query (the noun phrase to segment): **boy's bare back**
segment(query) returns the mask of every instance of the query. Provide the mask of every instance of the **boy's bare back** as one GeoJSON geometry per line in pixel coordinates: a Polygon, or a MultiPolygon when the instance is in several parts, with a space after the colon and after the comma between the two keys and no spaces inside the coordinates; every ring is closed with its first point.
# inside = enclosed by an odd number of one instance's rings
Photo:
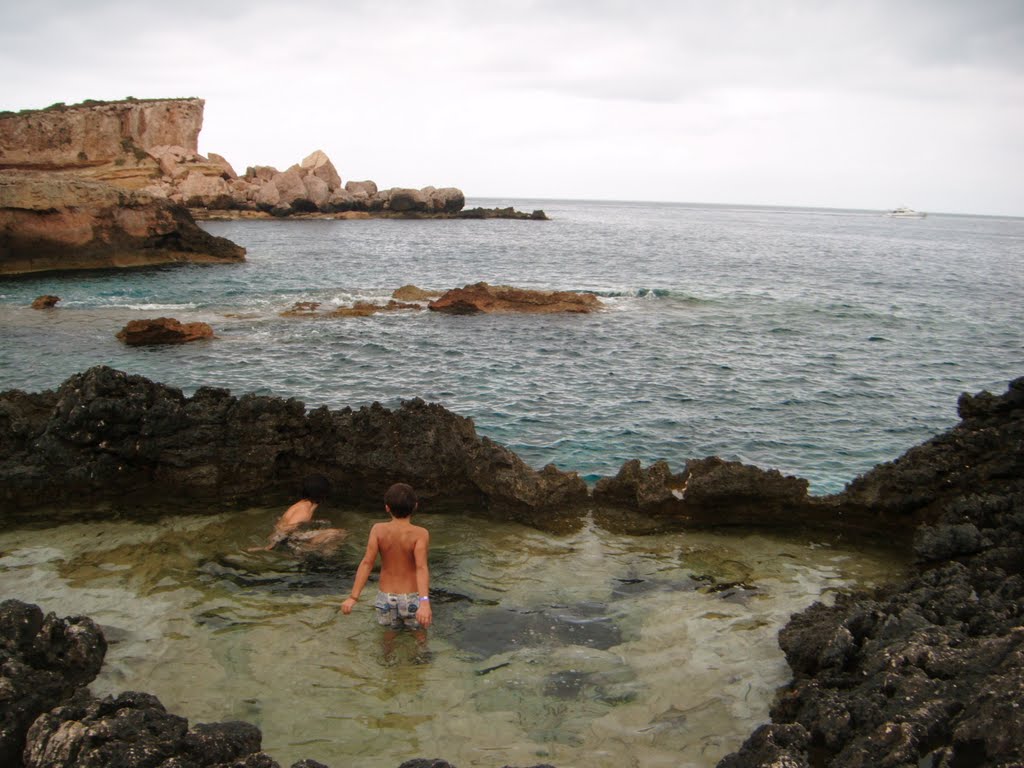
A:
{"type": "Polygon", "coordinates": [[[403,623],[408,626],[430,627],[432,620],[429,592],[430,577],[428,563],[429,533],[425,528],[412,524],[410,517],[419,505],[412,487],[398,482],[385,493],[385,509],[392,518],[387,522],[373,524],[369,534],[366,551],[356,571],[351,593],[342,603],[340,609],[344,615],[350,614],[369,578],[379,556],[381,560],[378,600],[384,600],[374,605],[378,610],[378,622],[382,624],[403,623]],[[409,600],[416,601],[408,608],[409,600]]]}
{"type": "Polygon", "coordinates": [[[381,558],[379,587],[382,591],[397,593],[409,593],[417,591],[417,566],[426,562],[429,539],[428,531],[424,528],[414,525],[406,519],[395,519],[388,522],[375,524],[371,530],[370,539],[375,542],[381,558]]]}

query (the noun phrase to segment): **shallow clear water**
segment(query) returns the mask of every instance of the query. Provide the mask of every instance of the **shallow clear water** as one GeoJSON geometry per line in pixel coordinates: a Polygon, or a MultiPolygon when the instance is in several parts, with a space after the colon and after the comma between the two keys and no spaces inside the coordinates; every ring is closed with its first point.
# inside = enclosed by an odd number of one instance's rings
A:
{"type": "Polygon", "coordinates": [[[667,460],[677,472],[688,458],[718,455],[806,477],[818,493],[835,492],[857,475],[957,422],[954,402],[961,391],[1004,390],[1008,380],[1024,373],[1020,310],[1024,303],[1024,220],[934,215],[922,220],[898,220],[856,211],[517,200],[476,202],[547,210],[552,221],[264,221],[203,224],[249,249],[244,265],[167,268],[110,274],[44,276],[0,282],[0,388],[47,389],[91,365],[106,364],[192,391],[203,385],[297,397],[311,406],[356,407],[376,400],[390,406],[417,395],[475,419],[479,431],[506,445],[536,467],[551,462],[589,478],[615,474],[625,459],[667,460]],[[447,317],[424,311],[326,320],[277,316],[296,301],[319,301],[329,308],[362,299],[385,299],[403,283],[438,289],[480,281],[536,288],[596,291],[608,310],[587,316],[507,316],[447,317]],[[185,347],[129,349],[113,337],[128,320],[162,315],[211,322],[219,339],[185,347]],[[55,311],[30,311],[31,300],[46,292],[63,298],[55,311]]]}
{"type": "Polygon", "coordinates": [[[192,723],[244,718],[262,728],[265,748],[283,766],[308,756],[330,765],[393,768],[413,756],[442,757],[460,766],[560,765],[712,766],[765,720],[774,690],[790,677],[775,636],[792,613],[841,589],[893,579],[904,564],[890,555],[759,535],[674,534],[625,538],[589,528],[571,536],[555,537],[519,526],[434,514],[417,519],[430,529],[435,623],[424,646],[406,632],[389,645],[365,598],[348,618],[337,613],[372,521],[364,513],[332,508],[328,516],[351,531],[339,567],[327,572],[308,571],[276,553],[247,553],[245,548],[262,542],[280,510],[254,509],[239,513],[178,518],[148,523],[111,521],[0,531],[0,593],[39,604],[59,615],[89,614],[102,625],[111,643],[104,669],[92,688],[97,695],[145,689],[192,723]]]}

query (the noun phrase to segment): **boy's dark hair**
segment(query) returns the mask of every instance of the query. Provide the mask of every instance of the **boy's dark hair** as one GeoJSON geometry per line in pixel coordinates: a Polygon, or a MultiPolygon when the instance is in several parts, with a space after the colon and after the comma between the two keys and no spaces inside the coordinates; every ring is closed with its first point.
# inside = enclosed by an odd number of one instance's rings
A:
{"type": "Polygon", "coordinates": [[[395,483],[386,492],[384,496],[385,505],[389,508],[392,515],[397,518],[406,518],[410,516],[416,508],[418,501],[417,497],[412,487],[404,483],[395,483]]]}
{"type": "Polygon", "coordinates": [[[327,477],[321,474],[308,475],[303,479],[301,493],[302,498],[310,500],[317,504],[321,503],[326,499],[330,492],[330,482],[327,477]]]}

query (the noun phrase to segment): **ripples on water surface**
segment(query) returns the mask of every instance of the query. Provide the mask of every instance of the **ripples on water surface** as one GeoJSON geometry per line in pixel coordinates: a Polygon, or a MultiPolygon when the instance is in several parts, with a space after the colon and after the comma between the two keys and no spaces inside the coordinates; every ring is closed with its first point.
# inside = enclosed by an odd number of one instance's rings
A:
{"type": "Polygon", "coordinates": [[[50,529],[0,532],[0,579],[4,596],[29,600],[61,615],[88,614],[100,623],[111,642],[104,670],[91,689],[98,695],[138,689],[156,694],[168,709],[198,722],[243,718],[262,728],[264,749],[284,766],[307,756],[333,766],[393,767],[414,756],[443,757],[460,766],[573,765],[712,766],[765,720],[774,690],[789,677],[775,634],[791,613],[835,591],[888,579],[901,565],[882,555],[755,535],[729,537],[699,534],[622,537],[595,530],[555,538],[517,525],[474,521],[449,515],[425,515],[420,519],[432,532],[431,559],[436,618],[425,649],[405,633],[389,649],[371,614],[372,583],[351,617],[337,614],[372,521],[365,514],[332,509],[333,521],[352,530],[340,568],[332,572],[306,572],[281,555],[243,551],[263,540],[279,510],[251,510],[237,514],[164,520],[158,523],[91,522],[50,529]]]}
{"type": "Polygon", "coordinates": [[[923,220],[896,220],[865,212],[540,201],[484,201],[546,208],[553,221],[255,221],[203,225],[248,247],[246,264],[157,269],[140,272],[39,277],[0,283],[0,388],[50,389],[72,374],[100,362],[192,391],[202,385],[298,397],[310,406],[355,407],[376,400],[390,406],[417,395],[475,419],[479,431],[507,445],[536,467],[551,462],[590,478],[615,473],[624,459],[667,460],[678,471],[686,459],[714,454],[807,477],[815,493],[834,492],[856,475],[956,422],[955,401],[961,391],[999,390],[1024,371],[1019,319],[1024,297],[1024,220],[932,215],[923,220]],[[423,312],[324,321],[276,316],[297,301],[319,300],[327,307],[386,297],[401,284],[445,289],[481,280],[534,288],[596,291],[610,310],[587,316],[539,317],[515,316],[449,317],[423,312]],[[129,319],[161,315],[211,322],[219,340],[174,348],[127,349],[113,336],[129,319]],[[63,297],[56,312],[29,311],[26,304],[43,292],[63,297]]]}

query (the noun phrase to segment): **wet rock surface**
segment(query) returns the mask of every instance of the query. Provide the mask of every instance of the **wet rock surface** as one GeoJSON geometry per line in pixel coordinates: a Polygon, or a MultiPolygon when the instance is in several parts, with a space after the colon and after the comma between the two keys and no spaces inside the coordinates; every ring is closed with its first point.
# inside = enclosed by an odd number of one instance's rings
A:
{"type": "Polygon", "coordinates": [[[150,694],[132,692],[96,699],[83,692],[64,704],[39,717],[28,731],[24,755],[24,768],[109,768],[113,766],[133,766],[139,768],[166,766],[194,766],[200,768],[219,766],[277,766],[276,762],[260,751],[262,736],[257,726],[238,721],[196,725],[190,729],[187,719],[167,712],[158,699],[150,694]]]}
{"type": "Polygon", "coordinates": [[[508,286],[493,286],[482,282],[447,291],[428,305],[429,310],[451,314],[499,313],[512,312],[538,314],[561,313],[589,313],[601,307],[599,299],[592,294],[563,291],[544,291],[525,289],[508,286]]]}

